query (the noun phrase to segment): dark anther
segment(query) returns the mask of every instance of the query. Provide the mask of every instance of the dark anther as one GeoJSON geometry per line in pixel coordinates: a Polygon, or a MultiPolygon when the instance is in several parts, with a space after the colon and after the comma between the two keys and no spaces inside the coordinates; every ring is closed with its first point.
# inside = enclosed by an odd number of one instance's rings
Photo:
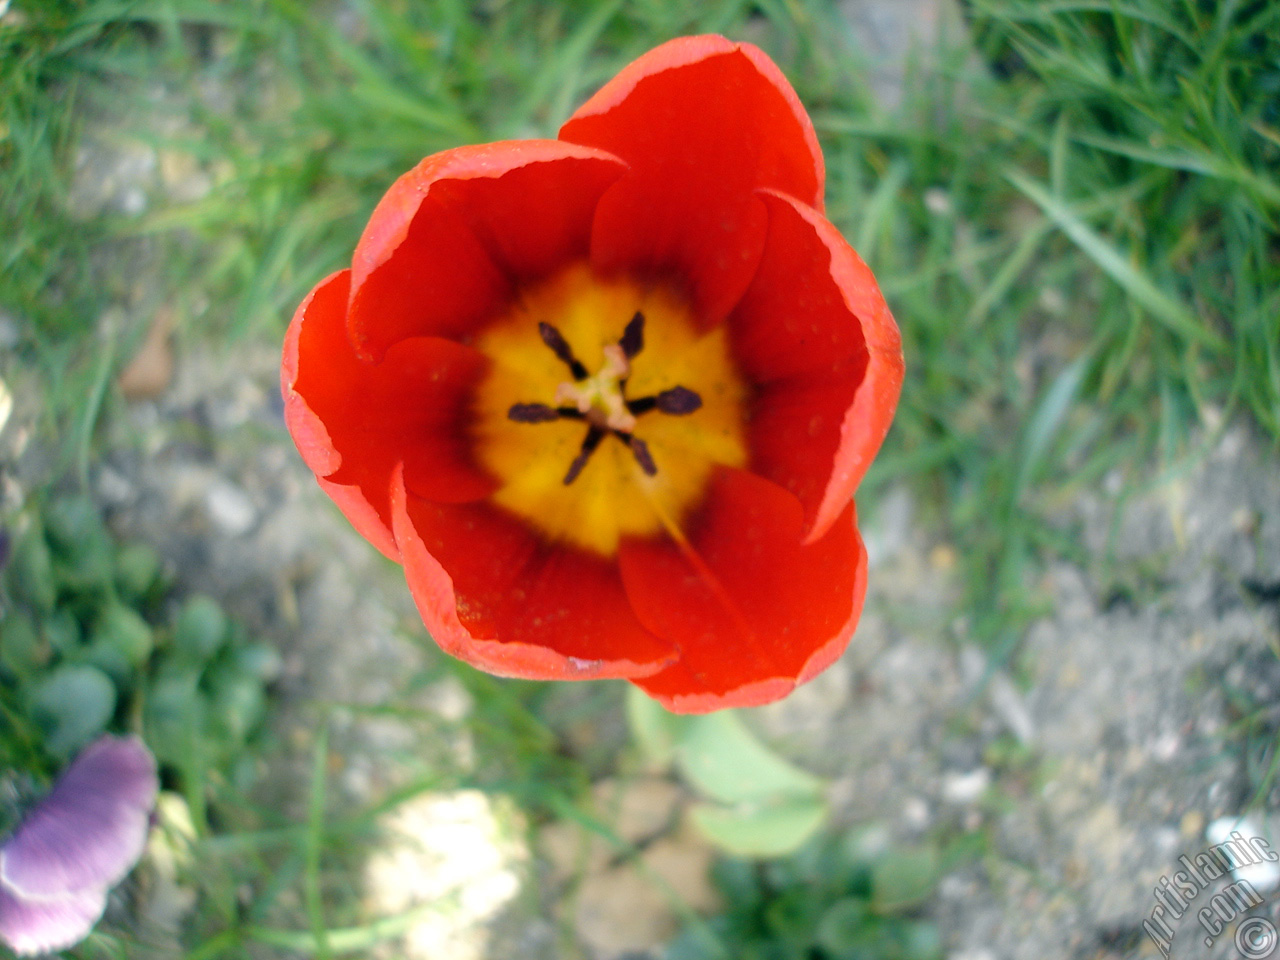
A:
{"type": "Polygon", "coordinates": [[[516,403],[508,410],[508,418],[513,421],[523,423],[540,423],[553,421],[560,418],[560,414],[556,409],[540,403],[516,403]]]}
{"type": "Polygon", "coordinates": [[[701,397],[695,392],[683,386],[677,386],[659,393],[656,398],[656,405],[661,412],[673,415],[686,415],[694,412],[702,406],[701,397]]]}
{"type": "Polygon", "coordinates": [[[627,401],[627,408],[632,415],[637,416],[655,409],[670,415],[686,415],[694,412],[702,406],[701,397],[695,392],[683,386],[678,386],[661,392],[655,396],[649,396],[627,401]]]}
{"type": "Polygon", "coordinates": [[[561,361],[568,365],[575,380],[582,380],[587,378],[588,372],[581,362],[575,357],[569,345],[557,328],[545,322],[539,322],[539,332],[542,340],[555,354],[561,361]]]}
{"type": "Polygon", "coordinates": [[[643,349],[644,343],[643,335],[645,322],[645,318],[641,312],[637,311],[628,323],[619,344],[626,358],[630,359],[635,357],[643,349]]]}
{"type": "Polygon", "coordinates": [[[637,462],[645,473],[650,476],[656,475],[657,469],[647,446],[643,440],[632,435],[627,437],[627,442],[637,462]]]}
{"type": "Polygon", "coordinates": [[[550,422],[560,419],[572,419],[579,420],[586,418],[577,408],[564,406],[553,408],[544,404],[536,403],[516,403],[508,410],[508,418],[513,421],[523,423],[541,423],[550,422]]]}
{"type": "Polygon", "coordinates": [[[582,471],[591,455],[606,435],[606,430],[593,424],[589,428],[588,432],[583,441],[580,451],[571,464],[562,482],[566,485],[571,484],[582,471]]]}

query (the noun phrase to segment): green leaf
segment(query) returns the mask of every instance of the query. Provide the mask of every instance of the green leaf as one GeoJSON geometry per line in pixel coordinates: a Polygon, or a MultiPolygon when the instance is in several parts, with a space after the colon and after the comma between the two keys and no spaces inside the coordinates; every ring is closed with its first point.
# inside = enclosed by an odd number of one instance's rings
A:
{"type": "Polygon", "coordinates": [[[46,733],[46,748],[53,756],[67,758],[84,746],[105,728],[115,710],[116,692],[111,680],[98,669],[85,665],[59,667],[34,691],[31,704],[33,714],[46,733]]]}
{"type": "Polygon", "coordinates": [[[815,929],[821,917],[822,905],[811,889],[803,887],[791,887],[770,902],[763,912],[764,919],[772,935],[800,946],[808,946],[814,936],[815,929]]]}
{"type": "Polygon", "coordinates": [[[12,582],[16,595],[41,612],[52,610],[56,601],[56,588],[49,545],[37,525],[32,525],[16,544],[11,562],[12,582]]]}
{"type": "Polygon", "coordinates": [[[194,595],[186,601],[177,619],[174,636],[175,649],[182,655],[197,663],[202,663],[213,657],[223,645],[228,635],[228,621],[221,607],[212,598],[202,595],[194,595]]]}
{"type": "Polygon", "coordinates": [[[26,611],[19,609],[9,612],[0,622],[0,664],[19,678],[27,678],[35,668],[43,665],[48,659],[48,647],[42,641],[35,623],[26,611]]]}
{"type": "Polygon", "coordinates": [[[200,672],[186,665],[177,665],[169,662],[151,679],[143,713],[145,737],[148,744],[162,761],[180,766],[190,759],[192,742],[203,725],[208,709],[206,696],[199,690],[200,672]]]}
{"type": "Polygon", "coordinates": [[[260,722],[265,713],[265,696],[262,682],[257,676],[240,670],[236,663],[219,664],[209,675],[208,684],[214,725],[226,734],[227,739],[234,744],[242,743],[260,722]]]}
{"type": "Polygon", "coordinates": [[[102,519],[92,500],[83,494],[58,498],[49,506],[45,518],[48,533],[55,546],[69,553],[82,549],[88,540],[107,536],[102,519]]]}
{"type": "Polygon", "coordinates": [[[110,583],[113,570],[114,544],[97,507],[89,497],[82,495],[74,495],[55,500],[48,509],[45,520],[50,542],[55,550],[55,567],[58,577],[64,585],[76,591],[100,588],[110,583]]]}
{"type": "Polygon", "coordinates": [[[826,802],[818,797],[793,797],[766,806],[745,804],[737,807],[726,807],[703,803],[694,805],[689,812],[693,822],[713,844],[732,855],[748,857],[776,857],[792,853],[820,829],[828,813],[826,802]]]}
{"type": "Polygon", "coordinates": [[[640,748],[654,764],[665,766],[671,762],[678,742],[691,718],[674,715],[635,686],[629,686],[627,692],[626,710],[631,732],[640,748]]]}
{"type": "Polygon", "coordinates": [[[254,677],[262,684],[269,684],[278,679],[283,667],[283,661],[275,647],[267,643],[253,643],[237,647],[233,654],[233,661],[237,670],[246,675],[254,677]]]}
{"type": "Polygon", "coordinates": [[[134,609],[118,602],[110,603],[102,610],[95,628],[92,641],[116,651],[131,667],[138,667],[146,661],[153,649],[153,636],[151,627],[134,609]]]}
{"type": "Polygon", "coordinates": [[[110,678],[117,688],[123,690],[131,684],[134,670],[120,651],[109,644],[100,642],[95,640],[78,650],[70,662],[90,666],[100,670],[110,678]]]}
{"type": "Polygon", "coordinates": [[[882,913],[896,912],[919,904],[931,895],[938,876],[939,866],[937,850],[929,845],[915,848],[895,850],[885,855],[872,866],[872,898],[876,910],[882,913]]]}
{"type": "Polygon", "coordinates": [[[59,607],[46,617],[43,625],[45,637],[51,649],[64,657],[75,654],[83,641],[81,626],[73,613],[65,607],[59,607]]]}
{"type": "Polygon", "coordinates": [[[849,898],[834,903],[818,924],[815,939],[832,960],[940,960],[942,953],[941,939],[936,924],[926,921],[908,921],[898,918],[882,918],[870,912],[865,901],[849,898]]]}
{"type": "Polygon", "coordinates": [[[876,922],[865,899],[854,897],[847,897],[836,901],[826,910],[816,926],[815,939],[822,948],[836,955],[848,952],[860,946],[865,942],[867,927],[876,922]]]}
{"type": "Polygon", "coordinates": [[[117,586],[124,597],[131,601],[139,601],[145,597],[158,579],[160,571],[160,560],[155,550],[146,544],[138,543],[128,543],[121,546],[117,554],[115,578],[117,586]]]}
{"type": "Polygon", "coordinates": [[[708,797],[727,803],[764,800],[781,796],[813,798],[821,794],[823,784],[821,780],[784,760],[760,742],[743,724],[738,714],[732,711],[721,712],[690,718],[677,747],[677,756],[684,774],[695,787],[708,797]]]}
{"type": "Polygon", "coordinates": [[[104,530],[89,534],[83,541],[65,550],[63,555],[55,559],[56,580],[65,588],[73,592],[99,591],[108,588],[111,583],[113,571],[113,545],[109,535],[104,530]]]}
{"type": "Polygon", "coordinates": [[[943,947],[942,938],[937,924],[923,919],[906,923],[902,933],[902,948],[903,960],[940,960],[943,956],[943,947]]]}

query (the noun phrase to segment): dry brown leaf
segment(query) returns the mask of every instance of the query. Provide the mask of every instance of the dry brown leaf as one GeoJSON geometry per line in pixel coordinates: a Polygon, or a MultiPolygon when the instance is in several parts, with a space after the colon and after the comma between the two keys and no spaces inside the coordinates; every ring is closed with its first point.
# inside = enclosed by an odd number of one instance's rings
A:
{"type": "Polygon", "coordinates": [[[156,311],[143,342],[137,352],[118,378],[118,385],[123,396],[128,400],[152,399],[162,394],[172,380],[174,364],[171,336],[174,318],[172,308],[162,307],[156,311]]]}

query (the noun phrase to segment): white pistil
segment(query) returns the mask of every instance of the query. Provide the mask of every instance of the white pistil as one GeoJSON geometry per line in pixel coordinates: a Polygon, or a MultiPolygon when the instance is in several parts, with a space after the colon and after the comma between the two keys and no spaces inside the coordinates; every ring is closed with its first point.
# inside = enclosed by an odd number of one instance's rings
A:
{"type": "Polygon", "coordinates": [[[630,374],[630,363],[620,345],[611,344],[603,348],[605,363],[596,374],[581,381],[565,381],[556,388],[555,401],[557,405],[574,407],[595,425],[624,433],[632,433],[636,424],[636,418],[627,407],[621,384],[630,374]]]}

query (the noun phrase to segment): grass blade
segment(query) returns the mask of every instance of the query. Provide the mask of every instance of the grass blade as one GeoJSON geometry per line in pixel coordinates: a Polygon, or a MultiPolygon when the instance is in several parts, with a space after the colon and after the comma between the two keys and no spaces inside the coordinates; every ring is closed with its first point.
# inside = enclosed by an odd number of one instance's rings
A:
{"type": "Polygon", "coordinates": [[[306,835],[305,852],[306,861],[304,882],[306,908],[311,929],[312,949],[319,960],[331,956],[328,932],[326,928],[320,883],[320,863],[324,829],[324,818],[328,753],[328,728],[327,723],[322,726],[317,739],[313,758],[311,790],[308,811],[308,827],[306,835]]]}
{"type": "Polygon", "coordinates": [[[1082,220],[1067,204],[1051,195],[1045,188],[1014,168],[1004,167],[1001,172],[1008,181],[1034,203],[1092,260],[1165,326],[1186,339],[1219,352],[1226,348],[1222,339],[1210,331],[1181,303],[1159,289],[1152,280],[1132,265],[1114,245],[1082,220]]]}

